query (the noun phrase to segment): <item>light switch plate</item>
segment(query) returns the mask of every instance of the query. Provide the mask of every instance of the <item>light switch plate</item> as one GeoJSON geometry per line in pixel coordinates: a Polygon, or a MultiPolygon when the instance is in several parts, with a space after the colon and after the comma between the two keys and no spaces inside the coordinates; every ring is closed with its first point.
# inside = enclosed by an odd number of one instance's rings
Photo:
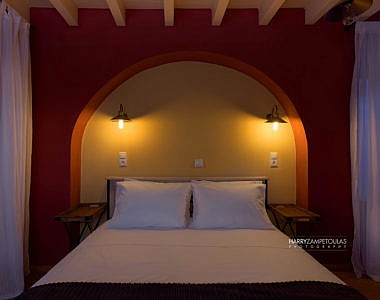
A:
{"type": "Polygon", "coordinates": [[[278,165],[278,152],[270,152],[270,168],[276,168],[280,167],[278,165]]]}
{"type": "Polygon", "coordinates": [[[194,167],[197,168],[202,168],[204,167],[204,163],[203,159],[195,159],[194,162],[194,167]]]}
{"type": "Polygon", "coordinates": [[[127,156],[126,152],[119,152],[119,167],[127,167],[127,156]]]}

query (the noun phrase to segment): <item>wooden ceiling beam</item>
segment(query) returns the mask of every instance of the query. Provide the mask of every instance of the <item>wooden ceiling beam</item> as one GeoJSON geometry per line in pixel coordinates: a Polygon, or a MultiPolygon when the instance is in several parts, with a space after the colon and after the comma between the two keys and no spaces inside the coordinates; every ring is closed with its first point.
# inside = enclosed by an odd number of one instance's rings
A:
{"type": "Polygon", "coordinates": [[[117,26],[125,26],[126,24],[126,20],[125,5],[123,0],[106,0],[108,6],[110,10],[115,22],[117,26]]]}
{"type": "Polygon", "coordinates": [[[333,7],[341,2],[341,0],[320,0],[316,1],[310,1],[305,7],[305,24],[310,25],[314,24],[322,17],[333,7]]]}
{"type": "Polygon", "coordinates": [[[268,25],[283,4],[284,4],[285,0],[264,0],[259,8],[259,25],[268,25]]]}
{"type": "Polygon", "coordinates": [[[214,5],[214,6],[212,9],[212,25],[215,26],[219,26],[222,22],[224,16],[228,5],[230,1],[231,0],[215,0],[214,5]]]}
{"type": "Polygon", "coordinates": [[[173,26],[174,24],[174,0],[164,0],[164,14],[165,26],[173,26]]]}
{"type": "Polygon", "coordinates": [[[74,0],[49,0],[53,7],[57,10],[67,23],[68,25],[73,26],[78,26],[78,8],[73,1],[74,0]]]}

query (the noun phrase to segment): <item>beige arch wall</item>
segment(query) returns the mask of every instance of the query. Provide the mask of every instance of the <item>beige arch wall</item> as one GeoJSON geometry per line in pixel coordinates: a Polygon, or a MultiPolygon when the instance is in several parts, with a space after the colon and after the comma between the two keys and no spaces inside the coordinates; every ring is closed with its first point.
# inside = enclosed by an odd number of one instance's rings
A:
{"type": "Polygon", "coordinates": [[[263,175],[269,176],[270,180],[269,198],[273,202],[296,202],[296,169],[295,146],[293,132],[289,124],[283,124],[278,132],[273,132],[270,126],[264,123],[263,117],[272,109],[272,105],[277,102],[274,96],[262,85],[250,77],[232,69],[210,63],[192,62],[176,62],[158,66],[141,72],[126,81],[111,93],[99,107],[88,122],[82,139],[81,172],[81,202],[105,201],[105,190],[104,177],[111,175],[134,176],[240,176],[263,175]],[[116,114],[120,103],[125,105],[132,120],[121,130],[109,119],[116,114]],[[269,168],[269,154],[272,150],[278,152],[280,168],[276,169],[269,168]],[[127,152],[128,160],[128,168],[118,168],[118,154],[121,150],[127,152]],[[205,168],[195,169],[192,162],[198,157],[205,160],[205,168]]]}

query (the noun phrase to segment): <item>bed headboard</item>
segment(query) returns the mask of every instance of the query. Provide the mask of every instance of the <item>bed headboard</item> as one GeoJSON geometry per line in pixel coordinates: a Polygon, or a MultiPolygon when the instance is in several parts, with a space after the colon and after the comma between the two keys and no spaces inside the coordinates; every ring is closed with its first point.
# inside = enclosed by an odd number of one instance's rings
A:
{"type": "Polygon", "coordinates": [[[193,180],[223,181],[254,181],[265,184],[266,188],[265,195],[265,205],[268,206],[268,178],[264,176],[240,177],[124,177],[110,176],[106,178],[107,189],[106,193],[107,197],[107,219],[111,218],[113,214],[115,206],[115,199],[116,183],[120,181],[124,181],[126,179],[133,179],[145,181],[150,181],[166,183],[175,182],[189,182],[193,180]]]}

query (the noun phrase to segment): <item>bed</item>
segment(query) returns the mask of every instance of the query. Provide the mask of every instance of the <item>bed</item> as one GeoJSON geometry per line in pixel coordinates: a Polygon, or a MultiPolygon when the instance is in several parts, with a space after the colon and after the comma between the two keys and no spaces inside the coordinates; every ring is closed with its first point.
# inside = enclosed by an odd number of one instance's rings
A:
{"type": "Polygon", "coordinates": [[[29,290],[23,293],[18,299],[210,299],[366,299],[362,295],[345,284],[302,249],[289,246],[289,239],[272,225],[266,213],[268,181],[263,177],[234,178],[107,178],[108,220],[56,265],[29,290]]]}

